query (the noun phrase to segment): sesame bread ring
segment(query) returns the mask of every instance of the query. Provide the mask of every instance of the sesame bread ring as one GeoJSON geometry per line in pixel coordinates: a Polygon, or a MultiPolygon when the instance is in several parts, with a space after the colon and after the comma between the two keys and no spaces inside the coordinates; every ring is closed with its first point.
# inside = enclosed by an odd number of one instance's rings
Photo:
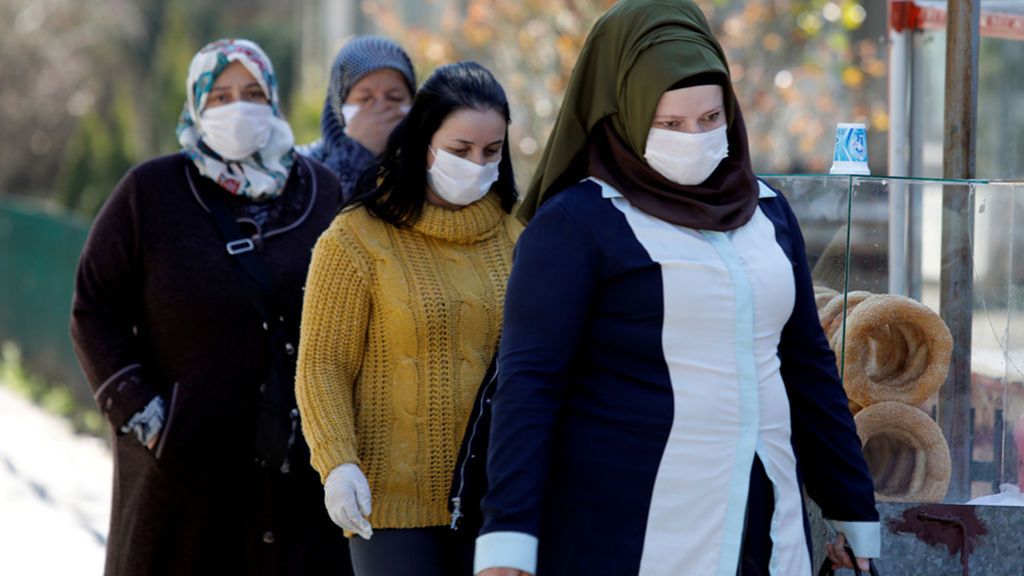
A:
{"type": "Polygon", "coordinates": [[[862,409],[854,418],[858,434],[862,442],[865,459],[874,481],[878,501],[924,502],[939,502],[945,498],[950,481],[951,463],[948,446],[939,427],[926,413],[915,407],[896,402],[882,402],[862,409]]]}
{"type": "Polygon", "coordinates": [[[816,307],[819,311],[826,305],[836,296],[838,295],[838,292],[826,287],[815,285],[814,288],[814,292],[816,307]]]}
{"type": "MultiPolygon", "coordinates": [[[[867,407],[879,402],[896,401],[918,406],[935,393],[944,382],[949,368],[953,340],[943,320],[929,308],[912,299],[902,296],[885,294],[872,296],[860,302],[847,318],[845,335],[844,370],[844,387],[850,399],[861,406],[867,407]]],[[[842,331],[838,330],[831,343],[834,349],[840,350],[842,331]]]]}
{"type": "Polygon", "coordinates": [[[825,305],[819,309],[819,320],[833,350],[839,351],[837,345],[841,345],[841,331],[844,305],[848,306],[847,317],[862,302],[874,294],[864,291],[849,292],[845,297],[842,293],[838,293],[825,305]],[[838,342],[833,342],[836,333],[840,335],[838,342]]]}

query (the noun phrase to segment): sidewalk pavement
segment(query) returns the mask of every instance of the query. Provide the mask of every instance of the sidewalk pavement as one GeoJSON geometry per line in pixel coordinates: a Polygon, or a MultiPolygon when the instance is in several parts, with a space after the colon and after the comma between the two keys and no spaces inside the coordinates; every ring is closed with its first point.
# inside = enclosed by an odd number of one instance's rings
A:
{"type": "Polygon", "coordinates": [[[0,574],[7,576],[32,576],[67,575],[98,576],[102,574],[110,507],[112,464],[110,452],[100,439],[75,435],[65,421],[42,410],[0,385],[0,574]]]}

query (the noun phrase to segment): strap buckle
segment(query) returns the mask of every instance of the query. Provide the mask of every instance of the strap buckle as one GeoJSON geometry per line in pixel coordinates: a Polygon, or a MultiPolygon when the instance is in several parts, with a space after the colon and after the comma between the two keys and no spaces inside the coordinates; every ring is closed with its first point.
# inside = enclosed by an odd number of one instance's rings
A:
{"type": "Polygon", "coordinates": [[[251,239],[239,239],[226,243],[226,249],[228,254],[232,256],[255,250],[255,245],[251,239]]]}

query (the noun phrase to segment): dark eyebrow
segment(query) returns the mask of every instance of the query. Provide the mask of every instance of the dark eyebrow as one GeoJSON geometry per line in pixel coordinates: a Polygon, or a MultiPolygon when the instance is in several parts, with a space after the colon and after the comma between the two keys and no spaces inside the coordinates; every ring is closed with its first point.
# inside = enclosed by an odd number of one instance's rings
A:
{"type": "MultiPolygon", "coordinates": [[[[655,115],[653,119],[672,118],[677,118],[684,119],[687,117],[683,115],[664,114],[666,115],[655,115]]],[[[705,116],[712,113],[717,112],[721,112],[725,106],[717,106],[704,112],[697,117],[705,116]]]]}
{"type": "MultiPolygon", "coordinates": [[[[247,89],[255,87],[262,90],[262,86],[257,82],[254,81],[247,84],[242,87],[243,89],[247,89]]],[[[229,90],[231,86],[213,86],[210,91],[211,93],[219,91],[229,90]]]]}
{"type": "MultiPolygon", "coordinates": [[[[474,145],[474,142],[462,139],[457,139],[454,141],[467,145],[474,145]]],[[[500,139],[490,143],[484,147],[489,147],[495,145],[504,143],[504,139],[500,139]]]]}

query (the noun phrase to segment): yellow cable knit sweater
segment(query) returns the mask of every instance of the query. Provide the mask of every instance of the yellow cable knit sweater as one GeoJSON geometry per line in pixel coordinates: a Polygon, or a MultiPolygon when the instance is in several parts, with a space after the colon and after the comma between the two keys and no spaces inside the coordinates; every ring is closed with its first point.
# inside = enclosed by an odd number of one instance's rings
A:
{"type": "Polygon", "coordinates": [[[368,479],[373,500],[371,522],[375,528],[405,528],[444,525],[448,522],[447,497],[459,447],[477,390],[496,348],[502,324],[502,312],[513,247],[522,226],[502,210],[496,193],[491,193],[481,200],[456,212],[425,203],[422,216],[410,229],[395,228],[360,208],[340,214],[315,246],[306,286],[295,392],[314,466],[324,481],[331,470],[342,463],[357,463],[368,479]]]}

